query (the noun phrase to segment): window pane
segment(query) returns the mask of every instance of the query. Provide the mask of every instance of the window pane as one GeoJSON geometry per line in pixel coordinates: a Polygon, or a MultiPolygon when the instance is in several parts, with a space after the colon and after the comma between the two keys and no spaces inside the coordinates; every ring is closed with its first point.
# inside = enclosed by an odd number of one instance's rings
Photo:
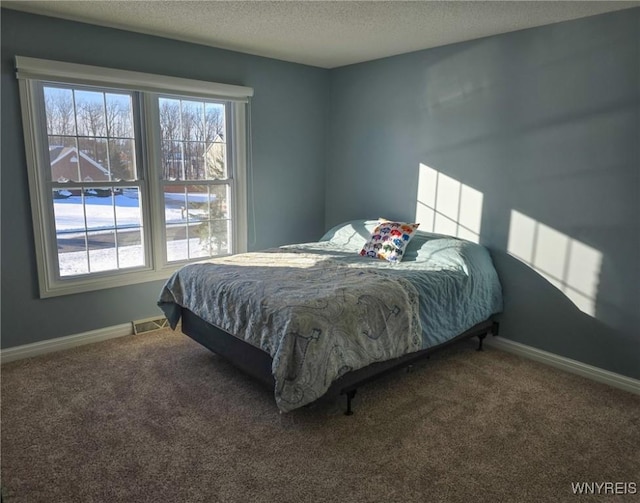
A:
{"type": "Polygon", "coordinates": [[[51,170],[51,181],[66,182],[70,180],[78,181],[80,177],[76,141],[76,137],[54,136],[48,136],[49,146],[49,154],[51,170]]]}
{"type": "Polygon", "coordinates": [[[127,268],[140,266],[144,266],[143,235],[142,228],[129,228],[124,230],[118,229],[116,234],[118,246],[118,256],[119,268],[127,268]]]}
{"type": "Polygon", "coordinates": [[[186,222],[187,215],[186,210],[187,208],[185,190],[185,186],[165,186],[164,193],[165,219],[166,223],[177,223],[186,222]]]}
{"type": "Polygon", "coordinates": [[[80,232],[85,233],[84,211],[81,190],[76,187],[74,188],[55,190],[53,192],[53,202],[55,219],[56,233],[80,232]]]}
{"type": "Polygon", "coordinates": [[[130,95],[125,94],[105,93],[107,129],[108,136],[112,138],[134,138],[133,127],[132,99],[130,95]]]}
{"type": "Polygon", "coordinates": [[[201,180],[206,179],[205,167],[205,144],[201,142],[185,142],[183,147],[185,166],[185,175],[187,180],[201,180]]]}
{"type": "Polygon", "coordinates": [[[208,220],[211,206],[214,202],[213,196],[209,194],[208,186],[204,185],[193,185],[191,186],[187,186],[187,210],[187,219],[189,222],[194,221],[208,220]]]}
{"type": "Polygon", "coordinates": [[[204,111],[204,102],[181,100],[181,115],[182,139],[194,141],[205,141],[204,111]]]}
{"type": "Polygon", "coordinates": [[[210,222],[210,242],[209,249],[211,255],[219,255],[231,253],[230,230],[230,220],[214,220],[210,222]]]}
{"type": "Polygon", "coordinates": [[[76,181],[110,181],[110,175],[108,167],[107,148],[107,139],[85,138],[78,138],[79,155],[71,155],[69,161],[79,163],[80,179],[76,181]]]}
{"type": "Polygon", "coordinates": [[[87,242],[89,253],[89,264],[90,272],[97,272],[118,269],[117,260],[117,250],[114,230],[109,231],[91,232],[87,234],[87,242]]]}
{"type": "Polygon", "coordinates": [[[215,142],[213,143],[209,143],[206,148],[206,152],[204,157],[206,165],[206,172],[205,179],[224,179],[228,178],[227,172],[226,149],[226,143],[215,142]]]}
{"type": "Polygon", "coordinates": [[[140,190],[136,187],[125,187],[123,188],[118,188],[114,190],[115,196],[115,209],[116,225],[119,230],[123,230],[129,228],[137,228],[142,226],[142,217],[140,201],[140,190]]]}
{"type": "Polygon", "coordinates": [[[172,140],[178,140],[182,138],[180,111],[180,100],[175,99],[159,98],[159,108],[160,126],[163,140],[167,141],[172,140]]]}
{"type": "Polygon", "coordinates": [[[191,202],[191,207],[197,205],[197,209],[189,213],[190,223],[189,229],[190,233],[190,249],[191,259],[203,256],[212,256],[230,253],[230,248],[228,212],[228,196],[229,186],[211,185],[213,186],[192,186],[188,187],[190,200],[198,203],[191,202]],[[197,238],[197,243],[193,243],[193,238],[197,238]],[[197,224],[197,219],[201,221],[197,224]]]}
{"type": "Polygon", "coordinates": [[[187,227],[184,225],[168,225],[166,228],[166,232],[167,260],[170,262],[188,260],[187,227]]]}
{"type": "Polygon", "coordinates": [[[86,250],[86,236],[84,232],[80,233],[67,231],[61,231],[56,234],[57,239],[57,243],[59,267],[59,273],[61,277],[85,274],[89,272],[87,251],[86,250]]]}
{"type": "Polygon", "coordinates": [[[97,137],[107,137],[104,103],[104,93],[91,91],[77,90],[74,92],[76,111],[76,116],[78,135],[97,137]]]}
{"type": "Polygon", "coordinates": [[[84,209],[86,217],[86,226],[87,230],[115,229],[115,212],[114,201],[110,187],[102,187],[100,188],[90,188],[84,190],[84,209]]]}
{"type": "Polygon", "coordinates": [[[130,181],[138,179],[137,175],[135,159],[135,144],[133,140],[121,139],[109,140],[108,144],[109,150],[109,165],[112,179],[130,181]]]}
{"type": "Polygon", "coordinates": [[[206,103],[205,108],[206,130],[206,142],[224,142],[226,137],[225,130],[225,105],[218,103],[206,103]]]}
{"type": "Polygon", "coordinates": [[[204,222],[190,224],[188,228],[189,238],[189,258],[202,258],[211,256],[213,254],[211,249],[213,244],[211,238],[210,225],[210,221],[202,221],[204,222]]]}
{"type": "Polygon", "coordinates": [[[136,187],[117,189],[115,197],[116,223],[117,228],[118,260],[119,268],[126,268],[146,265],[145,261],[143,244],[142,209],[140,203],[140,190],[136,187]]]}
{"type": "Polygon", "coordinates": [[[77,189],[54,190],[54,209],[59,269],[60,276],[67,276],[79,274],[85,274],[89,272],[86,242],[82,197],[77,189]]]}
{"type": "Polygon", "coordinates": [[[44,87],[45,112],[47,125],[47,133],[50,135],[67,135],[74,136],[76,133],[73,93],[71,89],[64,89],[52,87],[44,87]]]}
{"type": "Polygon", "coordinates": [[[178,141],[163,141],[161,147],[163,178],[165,180],[185,180],[183,162],[183,143],[178,141]]]}
{"type": "Polygon", "coordinates": [[[210,209],[210,218],[215,220],[220,219],[229,219],[230,217],[229,209],[230,191],[230,185],[215,185],[211,186],[212,202],[210,209]]]}

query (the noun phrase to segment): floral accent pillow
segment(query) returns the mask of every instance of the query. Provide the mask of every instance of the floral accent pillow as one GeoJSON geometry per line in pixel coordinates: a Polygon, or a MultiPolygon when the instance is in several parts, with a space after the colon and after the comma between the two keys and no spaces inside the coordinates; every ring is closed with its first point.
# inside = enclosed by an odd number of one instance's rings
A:
{"type": "Polygon", "coordinates": [[[360,252],[360,256],[383,259],[392,262],[400,262],[403,258],[406,247],[414,235],[420,224],[389,221],[383,220],[376,226],[368,240],[360,252]]]}

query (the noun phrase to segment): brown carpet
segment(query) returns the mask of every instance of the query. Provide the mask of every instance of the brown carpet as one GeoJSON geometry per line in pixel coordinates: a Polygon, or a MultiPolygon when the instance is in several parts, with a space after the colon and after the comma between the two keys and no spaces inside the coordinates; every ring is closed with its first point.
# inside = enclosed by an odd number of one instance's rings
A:
{"type": "Polygon", "coordinates": [[[288,414],[279,414],[270,392],[182,334],[164,331],[127,337],[4,365],[2,369],[2,480],[4,503],[183,502],[497,502],[638,501],[640,492],[640,397],[490,348],[476,353],[474,341],[461,342],[418,365],[413,373],[397,372],[362,388],[354,400],[355,415],[343,416],[344,400],[328,401],[288,414]],[[619,482],[636,484],[638,495],[574,496],[571,482],[619,482]]]}

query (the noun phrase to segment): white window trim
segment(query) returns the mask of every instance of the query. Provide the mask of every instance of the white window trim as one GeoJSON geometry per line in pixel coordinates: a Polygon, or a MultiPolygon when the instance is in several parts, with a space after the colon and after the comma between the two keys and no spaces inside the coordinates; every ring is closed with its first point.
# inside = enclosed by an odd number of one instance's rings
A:
{"type": "MultiPolygon", "coordinates": [[[[234,226],[232,237],[233,250],[237,253],[247,252],[248,243],[247,202],[247,148],[249,148],[247,122],[247,104],[253,95],[253,88],[136,72],[16,56],[16,64],[20,95],[30,196],[40,297],[45,298],[123,286],[164,279],[187,262],[167,264],[158,239],[153,238],[161,229],[162,218],[149,218],[152,214],[157,215],[164,211],[159,202],[152,199],[144,209],[152,236],[149,241],[151,249],[145,251],[149,259],[147,268],[126,269],[92,274],[75,278],[59,279],[54,269],[58,256],[53,257],[52,234],[46,223],[50,220],[50,199],[45,195],[43,174],[39,166],[47,162],[44,155],[45,147],[38,129],[44,118],[36,96],[40,81],[47,81],[117,88],[156,93],[166,93],[221,100],[231,103],[230,110],[232,116],[231,147],[234,160],[232,211],[234,226]]],[[[147,182],[150,186],[150,194],[157,194],[160,174],[147,172],[147,182]]],[[[145,155],[149,158],[157,140],[149,136],[146,140],[148,149],[145,155]]]]}
{"type": "Polygon", "coordinates": [[[240,101],[247,102],[253,95],[253,89],[249,87],[209,82],[168,76],[79,64],[33,58],[16,56],[17,79],[22,80],[54,80],[62,79],[67,82],[79,84],[105,86],[113,86],[131,90],[153,92],[169,92],[174,94],[185,93],[189,95],[222,99],[228,101],[240,101]]]}

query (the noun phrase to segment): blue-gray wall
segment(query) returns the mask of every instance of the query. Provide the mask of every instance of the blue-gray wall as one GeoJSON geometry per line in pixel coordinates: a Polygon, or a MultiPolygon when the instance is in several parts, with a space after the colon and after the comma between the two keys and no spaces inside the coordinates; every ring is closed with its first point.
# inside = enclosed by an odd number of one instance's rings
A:
{"type": "Polygon", "coordinates": [[[480,241],[490,248],[504,287],[505,307],[500,333],[506,338],[632,377],[640,378],[640,154],[639,81],[640,9],[635,9],[491,37],[341,68],[331,72],[331,108],[326,193],[326,226],[354,218],[415,218],[418,170],[421,163],[483,193],[480,241]],[[565,253],[558,249],[555,265],[572,268],[572,277],[587,280],[596,268],[591,315],[581,311],[559,290],[534,270],[508,253],[512,211],[517,211],[565,242],[571,238],[575,250],[588,250],[586,263],[565,264],[565,253]]]}
{"type": "Polygon", "coordinates": [[[259,249],[288,243],[315,240],[324,232],[324,179],[328,84],[329,73],[325,70],[160,38],[2,9],[1,58],[2,87],[1,192],[2,292],[1,335],[2,347],[9,347],[101,328],[161,314],[155,304],[162,282],[152,282],[125,287],[40,300],[38,294],[34,247],[17,81],[15,77],[14,60],[15,55],[58,60],[254,87],[255,96],[252,102],[253,162],[253,206],[250,210],[250,249],[259,249]]]}

